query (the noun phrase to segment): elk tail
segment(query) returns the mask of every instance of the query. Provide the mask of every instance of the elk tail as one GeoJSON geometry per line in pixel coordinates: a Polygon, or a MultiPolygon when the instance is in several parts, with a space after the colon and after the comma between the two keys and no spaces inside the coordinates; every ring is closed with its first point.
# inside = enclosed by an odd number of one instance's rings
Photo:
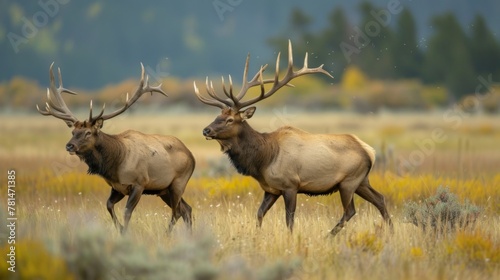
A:
{"type": "Polygon", "coordinates": [[[375,156],[376,154],[375,149],[366,143],[364,142],[356,136],[354,135],[352,135],[354,138],[361,146],[368,156],[370,160],[371,165],[370,166],[370,172],[375,162],[375,156]]]}

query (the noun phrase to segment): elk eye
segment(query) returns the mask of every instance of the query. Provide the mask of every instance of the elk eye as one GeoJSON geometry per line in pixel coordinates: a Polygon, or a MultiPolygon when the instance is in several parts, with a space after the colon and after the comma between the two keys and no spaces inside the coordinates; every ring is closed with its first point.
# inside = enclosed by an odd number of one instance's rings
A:
{"type": "Polygon", "coordinates": [[[234,122],[234,119],[233,118],[229,118],[226,120],[226,124],[230,124],[234,122]]]}
{"type": "Polygon", "coordinates": [[[92,134],[91,131],[86,131],[85,136],[86,137],[88,137],[92,134]]]}

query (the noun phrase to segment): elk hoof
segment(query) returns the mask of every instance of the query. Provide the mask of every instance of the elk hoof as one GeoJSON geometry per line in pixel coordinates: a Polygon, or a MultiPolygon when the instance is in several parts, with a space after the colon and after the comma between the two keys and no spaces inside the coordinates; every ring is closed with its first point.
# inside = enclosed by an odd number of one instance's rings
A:
{"type": "Polygon", "coordinates": [[[333,228],[330,232],[331,236],[336,236],[343,228],[344,227],[337,226],[333,228]]]}
{"type": "Polygon", "coordinates": [[[121,234],[124,235],[126,232],[126,227],[125,229],[122,225],[118,225],[118,228],[121,234]]]}

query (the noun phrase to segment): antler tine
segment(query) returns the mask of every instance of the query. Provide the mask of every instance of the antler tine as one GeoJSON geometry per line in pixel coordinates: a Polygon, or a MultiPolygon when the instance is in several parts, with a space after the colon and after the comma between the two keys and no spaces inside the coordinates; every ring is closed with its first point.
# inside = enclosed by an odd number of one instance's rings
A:
{"type": "Polygon", "coordinates": [[[213,86],[213,84],[211,80],[209,81],[207,76],[206,84],[206,88],[207,92],[211,97],[215,99],[219,99],[215,92],[215,90],[213,86]]]}
{"type": "Polygon", "coordinates": [[[229,75],[230,92],[230,99],[234,101],[232,102],[236,105],[239,100],[239,98],[235,98],[233,94],[233,84],[231,75],[229,75]]]}
{"type": "MultiPolygon", "coordinates": [[[[245,86],[247,83],[248,71],[249,65],[250,53],[248,53],[246,59],[244,70],[243,77],[243,86],[241,87],[245,87],[245,86]]],[[[239,96],[240,94],[238,94],[238,98],[239,96]]],[[[239,92],[241,93],[241,91],[239,92]]]]}
{"type": "Polygon", "coordinates": [[[231,75],[227,76],[229,77],[230,93],[234,92],[233,91],[233,84],[231,75]]]}
{"type": "Polygon", "coordinates": [[[233,87],[232,78],[230,74],[229,77],[229,92],[226,90],[224,78],[222,75],[222,85],[223,91],[226,96],[232,100],[234,100],[233,87]]]}
{"type": "MultiPolygon", "coordinates": [[[[293,70],[293,53],[291,41],[289,39],[288,44],[288,62],[287,71],[284,77],[280,81],[279,76],[279,68],[280,52],[278,55],[276,63],[276,70],[274,79],[272,80],[273,86],[269,91],[265,92],[264,87],[264,83],[270,80],[262,81],[260,82],[261,90],[261,94],[257,97],[247,101],[238,103],[235,109],[240,109],[256,103],[261,100],[268,98],[276,92],[282,87],[286,85],[293,79],[299,76],[308,74],[317,73],[321,73],[325,74],[330,77],[333,78],[327,71],[323,69],[323,65],[316,68],[308,68],[308,54],[306,53],[304,61],[304,66],[299,70],[295,72],[293,70]]],[[[262,69],[257,75],[262,79],[262,69]]],[[[245,88],[245,93],[247,89],[249,88],[245,88]]]]}
{"type": "Polygon", "coordinates": [[[280,58],[281,52],[278,52],[277,59],[276,58],[275,74],[274,82],[275,84],[278,83],[279,79],[279,70],[280,58]]]}
{"type": "MultiPolygon", "coordinates": [[[[249,64],[250,54],[248,54],[246,59],[244,72],[243,77],[243,82],[242,87],[235,100],[232,98],[235,103],[239,103],[240,100],[244,97],[248,90],[250,88],[259,84],[260,84],[259,77],[259,72],[256,73],[252,79],[253,80],[247,81],[249,64]]],[[[266,65],[261,66],[263,72],[267,68],[268,64],[264,64],[266,65]]],[[[268,83],[272,82],[272,80],[266,80],[263,82],[268,83]]]]}
{"type": "Polygon", "coordinates": [[[318,67],[314,68],[308,68],[308,64],[307,60],[308,58],[308,54],[306,53],[304,61],[304,65],[303,68],[294,73],[294,77],[293,78],[306,74],[315,73],[321,73],[326,75],[330,77],[330,78],[334,78],[329,72],[324,69],[323,68],[324,64],[322,64],[318,67]]]}
{"type": "MultiPolygon", "coordinates": [[[[307,70],[308,66],[308,52],[306,52],[305,55],[304,59],[303,68],[306,68],[307,70]]],[[[322,65],[321,66],[322,68],[322,65]]]]}
{"type": "Polygon", "coordinates": [[[225,104],[216,100],[211,100],[206,98],[200,94],[199,90],[196,85],[196,82],[193,82],[194,90],[197,97],[201,102],[208,105],[215,106],[221,109],[223,109],[227,106],[225,104]]]}
{"type": "Polygon", "coordinates": [[[49,112],[53,109],[54,111],[55,109],[56,113],[60,113],[64,114],[65,113],[63,109],[61,108],[51,100],[53,99],[51,98],[49,89],[47,87],[47,101],[45,102],[46,106],[46,111],[49,112]]]}
{"type": "Polygon", "coordinates": [[[130,100],[128,98],[128,92],[127,95],[126,101],[123,107],[109,114],[103,115],[105,106],[103,106],[103,110],[100,114],[89,121],[94,121],[100,118],[104,120],[107,120],[117,116],[124,112],[136,102],[144,93],[151,92],[151,93],[156,92],[161,94],[165,96],[169,96],[161,89],[161,83],[157,86],[149,86],[149,77],[145,74],[145,70],[143,65],[144,64],[140,63],[141,67],[141,77],[139,85],[134,94],[130,100]]]}
{"type": "MultiPolygon", "coordinates": [[[[231,95],[227,90],[225,86],[224,76],[221,76],[221,80],[223,91],[226,96],[226,97],[231,98],[232,93],[231,95]]],[[[230,90],[232,90],[232,87],[230,87],[230,90]]]]}
{"type": "MultiPolygon", "coordinates": [[[[100,113],[95,117],[92,116],[93,106],[93,102],[91,99],[90,104],[90,108],[89,121],[91,122],[98,119],[103,115],[105,108],[105,104],[103,104],[103,107],[100,113]]],[[[128,92],[127,94],[127,101],[128,99],[128,92]]]]}
{"type": "Polygon", "coordinates": [[[57,118],[61,119],[65,121],[67,125],[71,127],[78,119],[74,115],[69,109],[63,99],[61,95],[62,92],[68,93],[74,95],[78,94],[63,87],[63,83],[62,76],[60,68],[58,68],[59,87],[56,88],[54,75],[53,71],[54,61],[49,68],[49,80],[50,78],[49,88],[47,88],[47,97],[46,106],[44,111],[40,109],[38,105],[36,107],[39,113],[46,116],[51,115],[57,118]],[[52,101],[51,94],[56,98],[56,102],[52,101]]]}
{"type": "Polygon", "coordinates": [[[207,76],[206,78],[205,85],[207,93],[209,94],[209,96],[215,99],[220,101],[215,93],[215,91],[213,87],[212,81],[209,80],[207,76]]]}
{"type": "MultiPolygon", "coordinates": [[[[289,39],[288,50],[288,63],[287,76],[284,77],[286,78],[289,74],[293,74],[293,52],[291,42],[289,39]]],[[[307,57],[307,53],[306,51],[306,55],[307,57]]]]}
{"type": "Polygon", "coordinates": [[[92,107],[93,103],[91,99],[90,101],[90,106],[88,107],[90,107],[89,111],[90,111],[89,115],[89,119],[87,120],[91,121],[92,119],[92,113],[93,105],[92,107]]]}
{"type": "MultiPolygon", "coordinates": [[[[211,80],[209,86],[209,81],[207,76],[206,81],[206,90],[210,97],[215,101],[230,107],[234,104],[230,101],[226,99],[220,98],[216,93],[211,80]]],[[[232,82],[230,77],[230,90],[229,94],[232,95],[232,82]]]]}
{"type": "Polygon", "coordinates": [[[218,107],[222,109],[229,107],[235,109],[240,108],[240,101],[244,96],[250,87],[258,85],[262,83],[271,83],[275,80],[262,80],[262,72],[266,69],[268,65],[261,66],[261,70],[253,77],[251,81],[247,80],[248,76],[249,60],[250,56],[248,53],[246,61],[243,76],[243,83],[242,87],[240,91],[236,97],[234,96],[232,78],[229,74],[229,92],[227,89],[225,83],[224,77],[222,77],[222,88],[225,96],[230,99],[225,99],[218,96],[214,88],[212,80],[210,82],[207,76],[206,78],[205,85],[207,93],[211,98],[211,100],[201,95],[195,83],[194,82],[194,87],[195,93],[198,99],[205,104],[218,107]]]}
{"type": "Polygon", "coordinates": [[[47,87],[47,95],[46,108],[50,109],[51,108],[60,113],[65,113],[63,109],[59,107],[59,105],[53,102],[53,101],[50,95],[50,91],[47,87]]]}
{"type": "Polygon", "coordinates": [[[263,78],[263,68],[262,66],[260,67],[259,76],[260,86],[261,92],[260,96],[262,97],[265,93],[265,88],[263,78]]]}
{"type": "MultiPolygon", "coordinates": [[[[140,94],[134,101],[138,99],[141,95],[147,92],[151,92],[152,95],[154,93],[152,92],[157,92],[165,96],[165,98],[169,96],[161,89],[162,83],[156,86],[150,86],[149,83],[149,75],[146,75],[145,72],[143,65],[141,61],[141,80],[140,85],[142,88],[142,90],[140,94]],[[145,77],[145,83],[144,81],[143,83],[144,79],[145,77]]],[[[128,97],[128,92],[127,95],[128,97]]]]}
{"type": "Polygon", "coordinates": [[[212,83],[208,84],[208,76],[206,83],[207,92],[213,100],[210,100],[200,95],[195,83],[194,85],[196,94],[199,100],[206,104],[219,107],[224,109],[224,105],[238,111],[243,108],[258,102],[269,97],[284,86],[294,86],[288,83],[296,77],[303,75],[315,73],[322,73],[332,78],[334,78],[327,71],[323,69],[323,65],[316,68],[308,68],[308,54],[306,53],[303,67],[294,73],[293,66],[293,53],[291,41],[289,39],[288,44],[288,64],[285,76],[280,80],[279,75],[280,53],[277,55],[275,74],[273,79],[263,79],[263,73],[268,65],[263,65],[250,81],[247,80],[249,66],[250,54],[248,54],[245,63],[242,86],[236,97],[233,94],[231,75],[229,78],[229,82],[230,88],[228,92],[225,86],[224,79],[222,77],[222,85],[224,93],[231,100],[223,99],[217,96],[212,83]],[[245,96],[249,89],[255,86],[260,86],[260,95],[244,102],[241,101],[245,96]],[[265,84],[267,84],[272,82],[273,86],[269,91],[265,92],[265,84]]]}

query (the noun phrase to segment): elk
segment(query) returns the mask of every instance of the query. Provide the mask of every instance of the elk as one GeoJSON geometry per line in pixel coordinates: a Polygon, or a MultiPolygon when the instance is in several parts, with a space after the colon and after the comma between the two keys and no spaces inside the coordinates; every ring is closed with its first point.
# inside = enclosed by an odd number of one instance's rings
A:
{"type": "Polygon", "coordinates": [[[371,187],[368,176],[375,161],[375,150],[353,134],[311,134],[297,128],[286,126],[269,133],[261,133],[253,129],[247,122],[253,115],[257,108],[252,105],[271,96],[284,86],[293,86],[288,83],[293,79],[303,75],[321,73],[333,78],[323,67],[308,68],[308,56],[306,52],[303,69],[293,71],[292,45],[288,41],[288,65],[285,76],[280,80],[279,75],[280,53],[277,55],[274,79],[263,79],[263,72],[268,66],[264,64],[251,80],[247,80],[250,54],[246,59],[241,89],[236,96],[233,92],[232,79],[229,75],[229,92],[222,77],[222,87],[225,97],[217,95],[212,82],[206,79],[206,89],[208,96],[200,94],[195,82],[194,89],[197,98],[203,103],[220,108],[221,112],[210,125],[203,129],[203,134],[207,140],[215,139],[240,174],[254,177],[264,191],[264,196],[257,214],[257,226],[261,227],[263,218],[279,197],[283,195],[286,212],[286,224],[291,232],[293,228],[297,194],[301,193],[312,196],[325,195],[339,192],[344,212],[338,224],[329,232],[335,236],[355,214],[353,195],[355,193],[375,206],[388,224],[392,224],[388,213],[383,195],[371,187]],[[243,100],[248,90],[253,87],[260,87],[260,95],[248,100],[243,100]],[[266,92],[265,84],[273,84],[266,92]]]}
{"type": "Polygon", "coordinates": [[[69,154],[77,156],[88,165],[88,174],[96,174],[102,177],[111,188],[111,192],[107,204],[107,208],[116,227],[122,233],[126,232],[132,213],[143,194],[157,195],[172,209],[172,216],[169,225],[170,232],[177,220],[181,217],[190,229],[192,224],[191,213],[191,208],[182,198],[186,185],[192,174],[195,166],[195,161],[193,156],[186,146],[176,137],[161,135],[149,135],[133,130],[128,130],[116,135],[105,134],[102,130],[103,122],[121,114],[134,104],[144,93],[150,92],[151,96],[155,92],[167,96],[160,86],[150,86],[142,64],[141,82],[130,100],[127,92],[125,104],[119,109],[109,114],[104,114],[105,103],[99,115],[93,116],[92,111],[92,101],[90,101],[90,114],[88,119],[82,122],[77,119],[67,106],[61,95],[63,93],[75,95],[76,93],[63,87],[61,72],[58,68],[59,80],[59,87],[56,89],[52,63],[49,70],[50,78],[50,85],[47,91],[47,101],[44,111],[36,106],[39,113],[46,116],[51,116],[63,120],[72,130],[72,137],[66,145],[66,149],[69,154]],[[114,205],[123,199],[128,195],[124,217],[123,227],[115,216],[114,205]]]}

